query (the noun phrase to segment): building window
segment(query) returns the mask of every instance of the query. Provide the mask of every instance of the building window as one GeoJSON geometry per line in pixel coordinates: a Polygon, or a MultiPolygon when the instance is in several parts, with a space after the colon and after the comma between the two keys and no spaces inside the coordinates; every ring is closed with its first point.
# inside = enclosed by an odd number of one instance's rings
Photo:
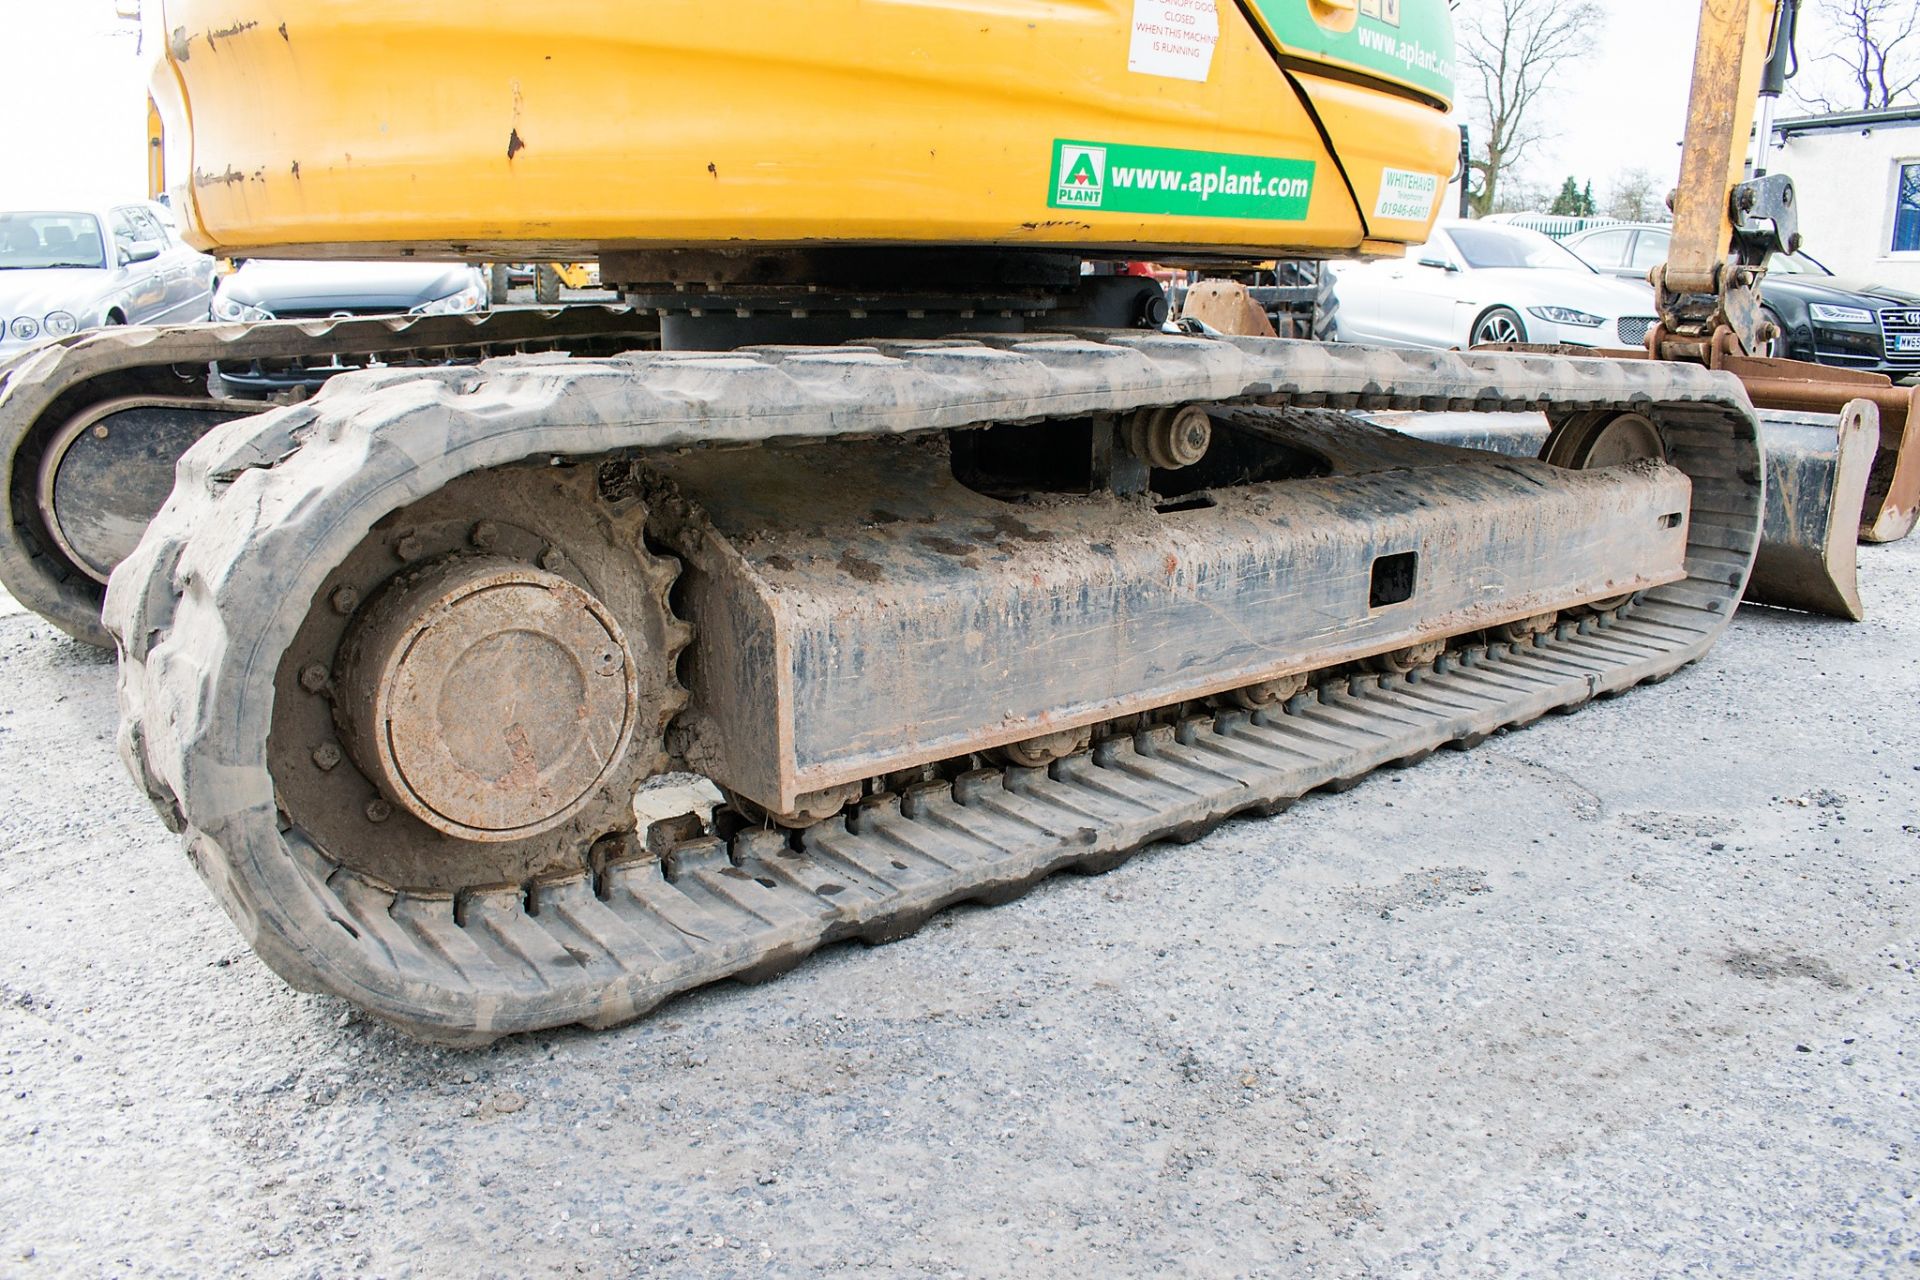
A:
{"type": "Polygon", "coordinates": [[[1920,163],[1903,163],[1899,165],[1892,242],[1892,252],[1920,252],[1920,163]]]}

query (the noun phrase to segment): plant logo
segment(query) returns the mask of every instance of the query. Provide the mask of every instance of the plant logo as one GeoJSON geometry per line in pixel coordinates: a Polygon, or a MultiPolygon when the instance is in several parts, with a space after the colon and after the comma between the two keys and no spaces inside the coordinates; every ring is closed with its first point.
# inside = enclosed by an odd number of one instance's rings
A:
{"type": "Polygon", "coordinates": [[[1107,164],[1106,148],[1062,144],[1055,204],[1059,206],[1099,207],[1102,203],[1107,164]]]}

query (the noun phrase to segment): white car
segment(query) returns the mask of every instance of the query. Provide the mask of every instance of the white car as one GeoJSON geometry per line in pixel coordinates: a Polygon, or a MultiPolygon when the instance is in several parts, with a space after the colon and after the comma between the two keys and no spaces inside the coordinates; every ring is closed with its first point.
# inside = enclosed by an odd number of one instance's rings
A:
{"type": "Polygon", "coordinates": [[[1485,343],[1559,344],[1600,348],[1639,348],[1656,321],[1652,287],[1602,274],[1540,232],[1496,224],[1463,222],[1436,227],[1428,243],[1408,250],[1404,259],[1335,266],[1334,294],[1338,304],[1337,338],[1344,341],[1460,350],[1485,343]]]}
{"type": "Polygon", "coordinates": [[[0,356],[46,338],[60,338],[86,328],[118,324],[165,324],[208,320],[213,290],[214,260],[182,244],[168,228],[161,208],[145,201],[103,207],[0,211],[0,356]]]}

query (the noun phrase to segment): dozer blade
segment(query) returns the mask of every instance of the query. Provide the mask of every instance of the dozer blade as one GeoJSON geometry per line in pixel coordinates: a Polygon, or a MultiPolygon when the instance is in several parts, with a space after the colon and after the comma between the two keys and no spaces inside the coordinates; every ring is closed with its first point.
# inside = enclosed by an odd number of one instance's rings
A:
{"type": "MultiPolygon", "coordinates": [[[[1760,415],[1760,434],[1765,461],[1767,502],[1761,544],[1743,598],[1754,603],[1804,610],[1857,621],[1865,616],[1857,585],[1856,548],[1879,436],[1877,407],[1870,400],[1848,403],[1837,422],[1821,416],[1773,413],[1760,415]]],[[[1535,417],[1495,418],[1480,414],[1388,414],[1377,421],[1419,439],[1526,459],[1538,456],[1548,437],[1547,423],[1535,417]]]]}
{"type": "MultiPolygon", "coordinates": [[[[1246,286],[1235,281],[1211,279],[1198,282],[1188,289],[1182,307],[1182,318],[1197,320],[1226,335],[1239,336],[1274,337],[1276,332],[1266,310],[1253,299],[1246,286]]],[[[1281,336],[1292,337],[1291,333],[1281,336]]]]}

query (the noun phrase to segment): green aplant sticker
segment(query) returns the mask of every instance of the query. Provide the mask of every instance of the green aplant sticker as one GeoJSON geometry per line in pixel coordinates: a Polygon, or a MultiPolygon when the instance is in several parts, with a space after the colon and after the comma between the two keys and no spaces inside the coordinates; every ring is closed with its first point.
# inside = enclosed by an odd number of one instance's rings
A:
{"type": "Polygon", "coordinates": [[[1252,9],[1287,52],[1384,76],[1405,83],[1446,102],[1454,99],[1455,43],[1450,0],[1358,0],[1355,7],[1325,6],[1318,18],[1307,0],[1252,0],[1252,9]]]}
{"type": "Polygon", "coordinates": [[[1055,140],[1047,203],[1053,208],[1156,215],[1292,221],[1305,220],[1312,197],[1316,166],[1313,161],[1119,144],[1055,140]]]}

